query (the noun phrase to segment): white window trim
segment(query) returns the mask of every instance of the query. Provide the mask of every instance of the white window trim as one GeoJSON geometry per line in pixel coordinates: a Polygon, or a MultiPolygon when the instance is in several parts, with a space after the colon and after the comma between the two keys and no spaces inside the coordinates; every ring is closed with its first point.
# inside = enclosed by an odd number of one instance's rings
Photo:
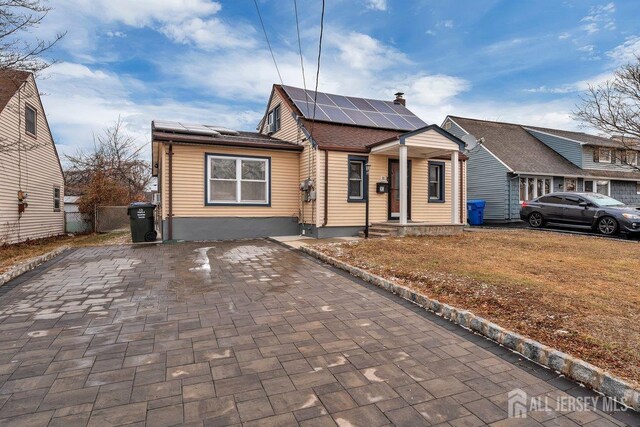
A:
{"type": "Polygon", "coordinates": [[[532,200],[538,197],[540,197],[554,192],[554,178],[549,176],[520,176],[518,180],[519,203],[521,204],[526,201],[532,200]],[[527,187],[525,191],[527,191],[526,197],[528,194],[528,179],[534,179],[534,195],[532,199],[523,199],[521,192],[520,181],[522,178],[527,179],[527,187]],[[548,179],[550,180],[550,192],[544,192],[544,180],[548,179]],[[538,181],[543,181],[543,194],[538,194],[538,181]]]}
{"type": "Polygon", "coordinates": [[[594,194],[595,193],[597,193],[597,182],[600,181],[607,181],[607,193],[606,195],[610,197],[611,193],[611,182],[610,180],[598,179],[585,179],[583,183],[583,189],[586,193],[586,183],[588,182],[592,182],[592,186],[594,194]]]}
{"type": "Polygon", "coordinates": [[[614,154],[612,149],[611,148],[607,148],[599,147],[598,150],[598,163],[606,163],[610,164],[612,163],[614,154]],[[609,153],[609,157],[608,161],[603,160],[603,152],[607,152],[609,153]]]}
{"type": "Polygon", "coordinates": [[[349,164],[348,179],[349,183],[352,181],[359,181],[360,183],[359,187],[360,191],[360,196],[352,196],[350,193],[349,195],[350,187],[349,185],[347,189],[348,195],[348,200],[364,200],[364,186],[365,162],[361,160],[357,160],[349,160],[349,164]],[[350,171],[352,163],[357,163],[360,167],[360,179],[355,179],[351,178],[351,174],[350,171]]]}
{"type": "Polygon", "coordinates": [[[444,185],[442,184],[444,168],[444,165],[436,163],[437,164],[429,164],[428,177],[428,186],[429,200],[434,201],[444,201],[444,195],[442,192],[444,185]],[[431,180],[431,167],[436,166],[436,180],[431,180]],[[430,191],[431,184],[437,184],[437,190],[435,195],[432,195],[430,191]]]}
{"type": "Polygon", "coordinates": [[[565,177],[563,181],[563,191],[568,192],[578,192],[578,186],[579,182],[578,178],[566,177],[565,177]],[[573,191],[571,191],[567,190],[567,186],[566,184],[568,180],[575,180],[576,184],[575,188],[577,188],[573,191]]]}
{"type": "Polygon", "coordinates": [[[627,150],[626,155],[626,161],[627,165],[634,167],[638,165],[638,152],[634,150],[627,150]],[[634,159],[634,161],[633,162],[629,160],[631,154],[634,159]]]}
{"type": "Polygon", "coordinates": [[[270,206],[270,201],[271,186],[270,177],[270,166],[271,158],[240,156],[226,156],[211,154],[207,154],[206,159],[206,165],[207,169],[206,196],[207,205],[237,205],[270,206]],[[236,181],[236,201],[226,200],[215,201],[211,199],[211,182],[213,179],[211,175],[211,159],[235,160],[236,164],[236,179],[215,179],[221,181],[236,181]],[[242,179],[242,161],[260,161],[265,163],[265,180],[258,180],[242,179]],[[265,200],[258,201],[250,200],[251,201],[242,200],[242,182],[258,182],[265,183],[265,200]]]}

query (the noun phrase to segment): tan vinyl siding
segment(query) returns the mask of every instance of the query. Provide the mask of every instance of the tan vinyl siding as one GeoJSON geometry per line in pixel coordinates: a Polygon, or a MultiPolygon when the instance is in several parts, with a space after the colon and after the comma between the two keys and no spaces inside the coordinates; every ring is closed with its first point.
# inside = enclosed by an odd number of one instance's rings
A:
{"type": "MultiPolygon", "coordinates": [[[[299,177],[300,153],[276,150],[266,150],[211,146],[189,145],[173,145],[173,217],[281,217],[286,216],[297,217],[299,208],[299,198],[298,181],[294,178],[299,177]],[[243,156],[271,157],[271,206],[205,206],[205,153],[224,154],[243,156]]],[[[160,147],[164,154],[163,167],[161,171],[163,194],[164,215],[168,215],[168,167],[167,160],[168,146],[164,145],[160,147]]]]}
{"type": "Polygon", "coordinates": [[[44,110],[33,78],[29,77],[24,87],[9,102],[0,114],[0,146],[15,143],[20,138],[24,147],[30,145],[35,148],[19,151],[15,148],[5,153],[0,147],[0,223],[0,243],[40,238],[64,233],[64,182],[53,140],[48,127],[44,110]],[[25,133],[24,110],[25,102],[36,110],[36,138],[25,133]],[[28,193],[28,206],[20,219],[18,213],[17,193],[20,189],[28,193]],[[54,189],[57,185],[60,189],[60,211],[54,211],[54,189]]]}
{"type": "Polygon", "coordinates": [[[429,147],[431,149],[440,149],[447,150],[458,149],[458,145],[450,140],[450,139],[433,130],[429,130],[431,131],[422,132],[412,136],[406,138],[407,145],[413,145],[429,147]]]}
{"type": "MultiPolygon", "coordinates": [[[[365,203],[347,202],[348,160],[349,155],[367,157],[361,153],[352,153],[329,151],[329,184],[328,221],[327,226],[358,226],[364,224],[365,214],[365,203]]],[[[429,159],[410,158],[411,162],[411,220],[429,223],[446,224],[451,223],[451,160],[433,160],[445,163],[445,203],[428,203],[428,165],[429,159]]],[[[369,155],[370,171],[369,178],[370,216],[371,222],[383,222],[388,220],[388,194],[376,194],[376,183],[383,177],[388,177],[388,161],[390,157],[379,155],[369,155]]],[[[322,214],[323,201],[319,199],[320,215],[322,214]]],[[[321,224],[322,215],[319,220],[321,224]]]]}
{"type": "MultiPolygon", "coordinates": [[[[311,144],[308,142],[304,142],[304,150],[300,155],[300,170],[299,181],[301,182],[309,178],[311,178],[314,182],[317,197],[319,197],[322,190],[323,183],[318,179],[316,179],[316,171],[318,150],[312,148],[311,144]]],[[[308,224],[315,224],[317,201],[305,202],[300,195],[300,222],[308,224]]]]}
{"type": "MultiPolygon", "coordinates": [[[[292,112],[287,103],[282,100],[278,92],[274,90],[273,95],[267,113],[280,104],[280,120],[281,126],[279,130],[271,135],[272,137],[281,139],[287,141],[299,143],[301,140],[301,132],[295,119],[292,115],[292,112]]],[[[266,116],[265,119],[265,126],[262,132],[266,134],[266,116]]]]}

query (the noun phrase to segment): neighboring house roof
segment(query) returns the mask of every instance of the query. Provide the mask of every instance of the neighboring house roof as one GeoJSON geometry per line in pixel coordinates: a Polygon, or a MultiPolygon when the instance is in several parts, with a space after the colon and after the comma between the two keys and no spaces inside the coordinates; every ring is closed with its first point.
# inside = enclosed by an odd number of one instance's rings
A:
{"type": "Polygon", "coordinates": [[[620,141],[608,138],[581,132],[570,131],[554,129],[540,127],[521,125],[524,127],[546,133],[563,138],[569,139],[585,145],[618,148],[624,148],[620,141]]]}
{"type": "Polygon", "coordinates": [[[65,195],[64,198],[64,203],[67,204],[75,204],[79,202],[80,196],[73,196],[65,195]]]}
{"type": "Polygon", "coordinates": [[[312,134],[313,139],[320,149],[328,149],[341,151],[369,152],[368,146],[374,143],[401,135],[403,132],[384,129],[360,127],[340,124],[317,122],[313,123],[311,120],[301,119],[301,122],[307,131],[312,134]]]}
{"type": "Polygon", "coordinates": [[[260,133],[232,130],[217,126],[205,125],[185,125],[178,122],[160,122],[152,121],[152,141],[191,144],[218,145],[227,146],[239,146],[252,148],[273,149],[277,149],[295,151],[302,151],[303,147],[297,144],[268,136],[260,133]]]}
{"type": "Polygon", "coordinates": [[[0,70],[0,112],[2,111],[25,80],[29,79],[30,73],[25,71],[11,70],[0,70]]]}
{"type": "Polygon", "coordinates": [[[456,123],[466,131],[479,139],[484,138],[483,146],[515,172],[524,172],[554,175],[584,175],[582,170],[530,134],[522,125],[473,119],[454,116],[448,116],[456,123]]]}

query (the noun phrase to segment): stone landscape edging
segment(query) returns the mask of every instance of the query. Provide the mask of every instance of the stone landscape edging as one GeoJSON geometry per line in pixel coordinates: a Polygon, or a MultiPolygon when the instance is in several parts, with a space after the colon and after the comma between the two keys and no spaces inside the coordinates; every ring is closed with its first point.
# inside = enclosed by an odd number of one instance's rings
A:
{"type": "Polygon", "coordinates": [[[567,377],[583,384],[635,410],[640,412],[640,391],[627,382],[610,374],[599,368],[586,362],[504,328],[469,311],[457,308],[428,297],[407,287],[398,284],[320,252],[305,245],[300,250],[322,261],[347,272],[354,276],[397,295],[439,315],[448,320],[486,337],[523,356],[537,363],[562,374],[567,377]]]}
{"type": "Polygon", "coordinates": [[[1,286],[21,275],[58,256],[68,249],[70,249],[70,246],[64,245],[42,255],[28,259],[28,260],[19,263],[10,268],[5,272],[0,275],[0,286],[1,286]]]}

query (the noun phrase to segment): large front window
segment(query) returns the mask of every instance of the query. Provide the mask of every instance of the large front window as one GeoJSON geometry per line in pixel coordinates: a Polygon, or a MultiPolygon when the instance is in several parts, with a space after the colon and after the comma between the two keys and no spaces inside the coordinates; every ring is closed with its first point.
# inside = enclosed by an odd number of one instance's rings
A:
{"type": "Polygon", "coordinates": [[[217,155],[207,155],[207,204],[242,204],[269,205],[269,185],[270,159],[254,157],[233,157],[217,155]]]}
{"type": "Polygon", "coordinates": [[[552,192],[552,179],[548,177],[520,177],[520,202],[528,201],[552,192]]]}

